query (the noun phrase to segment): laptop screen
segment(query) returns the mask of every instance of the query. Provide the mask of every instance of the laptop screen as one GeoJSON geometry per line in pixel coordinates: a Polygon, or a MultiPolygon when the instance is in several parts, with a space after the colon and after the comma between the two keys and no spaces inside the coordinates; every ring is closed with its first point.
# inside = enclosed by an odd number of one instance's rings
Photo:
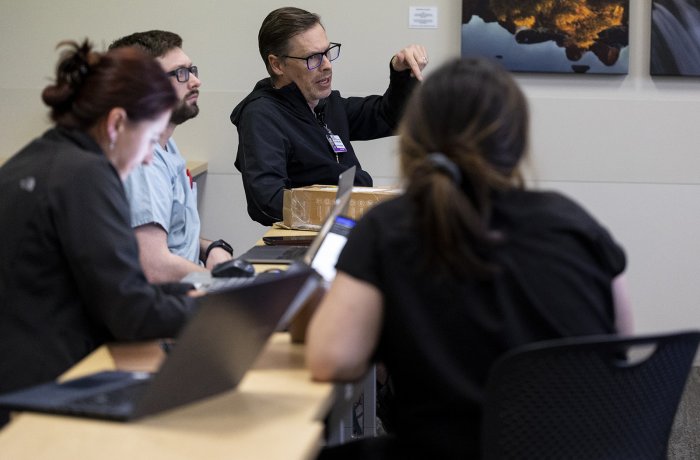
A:
{"type": "Polygon", "coordinates": [[[314,258],[321,245],[325,239],[326,235],[330,232],[336,218],[346,212],[351,198],[354,182],[356,167],[354,166],[340,174],[339,178],[338,189],[336,195],[335,204],[318,233],[315,239],[311,244],[305,254],[303,260],[306,264],[311,265],[314,258]]]}
{"type": "Polygon", "coordinates": [[[310,265],[328,282],[331,282],[335,276],[336,272],[335,266],[349,234],[356,222],[350,218],[342,216],[336,216],[332,223],[329,232],[323,240],[310,265]]]}

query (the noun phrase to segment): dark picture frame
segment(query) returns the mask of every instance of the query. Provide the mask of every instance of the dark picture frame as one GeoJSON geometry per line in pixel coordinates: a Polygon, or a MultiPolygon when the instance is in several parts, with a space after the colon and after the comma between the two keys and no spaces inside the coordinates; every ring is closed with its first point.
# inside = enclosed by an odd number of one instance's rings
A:
{"type": "Polygon", "coordinates": [[[651,21],[650,74],[654,76],[700,76],[700,1],[694,0],[652,0],[651,21]]]}
{"type": "Polygon", "coordinates": [[[629,0],[463,0],[463,11],[461,37],[461,52],[463,56],[485,56],[497,59],[508,69],[514,72],[530,72],[594,74],[627,74],[629,67],[629,0]]]}

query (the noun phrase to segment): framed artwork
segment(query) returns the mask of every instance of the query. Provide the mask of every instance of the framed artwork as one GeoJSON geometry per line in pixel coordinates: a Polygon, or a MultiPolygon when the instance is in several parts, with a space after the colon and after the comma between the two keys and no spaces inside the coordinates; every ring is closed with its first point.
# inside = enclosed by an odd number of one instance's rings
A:
{"type": "Polygon", "coordinates": [[[532,72],[598,74],[627,74],[629,63],[629,0],[462,0],[463,11],[461,37],[461,51],[463,56],[485,56],[497,59],[508,69],[515,72],[532,72]]]}
{"type": "Polygon", "coordinates": [[[694,0],[652,0],[652,7],[650,62],[650,75],[667,76],[700,76],[700,1],[694,0]]]}

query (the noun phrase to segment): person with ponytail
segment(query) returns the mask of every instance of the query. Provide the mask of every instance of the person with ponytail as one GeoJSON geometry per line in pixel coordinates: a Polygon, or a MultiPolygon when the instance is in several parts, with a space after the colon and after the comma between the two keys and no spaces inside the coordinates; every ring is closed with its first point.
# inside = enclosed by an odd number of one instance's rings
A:
{"type": "Polygon", "coordinates": [[[0,393],[54,379],[93,350],[108,341],[149,339],[175,336],[196,306],[183,285],[157,286],[148,283],[139,264],[137,244],[129,220],[129,209],[122,182],[135,166],[148,162],[178,100],[170,81],[156,61],[139,50],[131,48],[98,53],[86,39],[83,43],[67,42],[58,45],[63,51],[57,66],[55,81],[44,89],[42,97],[49,109],[53,127],[19,151],[0,168],[0,314],[0,393]]]}
{"type": "Polygon", "coordinates": [[[631,319],[621,279],[626,265],[625,253],[608,231],[578,204],[556,192],[528,190],[520,170],[528,148],[528,110],[525,97],[509,73],[494,62],[479,57],[450,60],[426,78],[411,97],[399,127],[399,152],[406,193],[372,208],[356,225],[337,263],[338,274],[313,317],[307,335],[307,361],[314,379],[325,381],[353,381],[361,378],[374,362],[382,362],[391,376],[393,429],[389,435],[324,450],[319,458],[429,458],[452,459],[479,458],[481,408],[487,374],[494,361],[508,350],[526,343],[569,336],[631,332],[631,319]]]}

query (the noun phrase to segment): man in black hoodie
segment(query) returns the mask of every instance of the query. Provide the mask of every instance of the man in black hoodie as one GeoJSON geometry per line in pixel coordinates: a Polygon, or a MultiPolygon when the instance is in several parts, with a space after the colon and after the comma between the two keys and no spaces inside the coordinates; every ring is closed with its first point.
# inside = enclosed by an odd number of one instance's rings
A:
{"type": "Polygon", "coordinates": [[[332,62],[339,56],[341,44],[329,42],[319,16],[297,8],[287,7],[272,11],[263,21],[258,37],[260,54],[271,77],[258,82],[253,90],[233,111],[230,118],[239,131],[239,145],[235,165],[242,173],[249,215],[254,220],[266,226],[282,220],[283,190],[315,184],[336,185],[340,172],[357,165],[355,185],[372,186],[372,177],[361,168],[350,141],[375,139],[392,135],[406,101],[428,61],[426,49],[418,44],[407,47],[392,56],[390,67],[390,84],[383,96],[376,96],[343,98],[338,91],[332,91],[332,62]]]}

